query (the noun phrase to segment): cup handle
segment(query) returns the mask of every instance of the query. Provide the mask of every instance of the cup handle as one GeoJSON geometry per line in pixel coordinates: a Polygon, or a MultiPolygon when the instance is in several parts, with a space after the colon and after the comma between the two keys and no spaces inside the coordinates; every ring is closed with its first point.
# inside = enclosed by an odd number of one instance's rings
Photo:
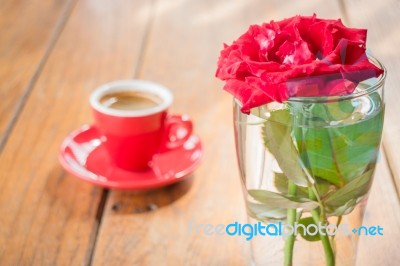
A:
{"type": "Polygon", "coordinates": [[[188,140],[192,133],[193,125],[188,116],[186,115],[170,115],[166,118],[165,125],[165,131],[163,140],[161,150],[164,151],[175,149],[180,147],[188,140]]]}

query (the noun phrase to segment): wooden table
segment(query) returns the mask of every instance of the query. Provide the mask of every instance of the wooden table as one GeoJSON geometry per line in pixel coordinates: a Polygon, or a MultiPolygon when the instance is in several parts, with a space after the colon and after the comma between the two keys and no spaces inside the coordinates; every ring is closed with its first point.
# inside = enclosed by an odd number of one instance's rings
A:
{"type": "Polygon", "coordinates": [[[398,32],[400,4],[395,0],[300,1],[296,0],[231,0],[151,0],[74,0],[54,1],[32,0],[0,0],[0,265],[247,265],[248,243],[238,238],[188,234],[188,223],[226,223],[246,220],[234,150],[230,96],[222,90],[222,83],[214,78],[217,58],[223,42],[230,42],[247,29],[248,25],[299,14],[317,13],[320,17],[342,18],[347,25],[369,28],[368,46],[386,66],[389,74],[386,85],[387,108],[383,146],[379,165],[364,220],[366,225],[382,225],[385,231],[384,237],[361,240],[358,265],[400,265],[400,206],[399,202],[400,178],[400,123],[399,58],[400,36],[398,32]],[[91,120],[87,97],[95,87],[112,80],[130,78],[154,80],[167,86],[176,94],[172,112],[189,114],[195,122],[195,131],[202,138],[206,152],[201,166],[184,182],[161,189],[143,192],[127,192],[102,189],[81,181],[66,173],[58,163],[57,154],[60,143],[68,133],[91,120]]]}

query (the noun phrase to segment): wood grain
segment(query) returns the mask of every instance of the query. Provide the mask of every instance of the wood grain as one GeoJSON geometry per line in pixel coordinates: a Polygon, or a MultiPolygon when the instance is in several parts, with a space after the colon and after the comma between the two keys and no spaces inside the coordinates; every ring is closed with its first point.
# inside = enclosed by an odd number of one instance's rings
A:
{"type": "Polygon", "coordinates": [[[383,162],[378,170],[372,191],[365,219],[365,224],[384,224],[388,232],[382,238],[367,239],[361,240],[358,265],[397,265],[400,260],[400,251],[397,243],[400,233],[399,227],[400,215],[399,201],[400,181],[400,156],[397,150],[399,146],[400,122],[398,100],[400,96],[397,86],[400,81],[400,77],[396,74],[399,70],[398,62],[400,57],[396,49],[400,44],[400,36],[396,27],[400,22],[398,14],[400,10],[400,2],[391,0],[379,1],[368,1],[351,0],[342,2],[348,16],[349,24],[355,27],[368,28],[368,35],[367,46],[370,50],[386,67],[388,72],[385,89],[386,108],[383,141],[383,146],[387,162],[383,162]]]}
{"type": "Polygon", "coordinates": [[[232,114],[232,99],[227,93],[222,91],[222,83],[214,78],[216,63],[223,42],[229,43],[245,31],[252,24],[291,16],[298,13],[310,14],[317,12],[324,16],[332,17],[333,12],[339,10],[336,2],[321,5],[318,1],[299,2],[295,1],[214,1],[177,0],[173,1],[157,1],[154,16],[143,63],[138,74],[139,78],[155,80],[168,86],[174,93],[175,97],[172,112],[189,114],[195,122],[195,131],[202,139],[205,149],[205,155],[201,166],[193,173],[190,182],[159,190],[140,193],[111,191],[107,201],[95,251],[93,265],[244,265],[248,264],[248,244],[242,238],[209,236],[195,233],[189,226],[203,224],[227,224],[235,221],[246,222],[245,211],[237,168],[233,137],[232,114]]]}
{"type": "Polygon", "coordinates": [[[394,48],[400,41],[395,26],[398,21],[399,4],[395,0],[371,1],[350,0],[342,3],[342,11],[338,1],[257,0],[251,1],[174,0],[134,1],[80,0],[74,8],[64,28],[63,23],[68,13],[69,1],[17,1],[5,0],[0,2],[0,97],[7,99],[0,107],[0,136],[8,127],[11,120],[14,126],[0,155],[0,265],[247,265],[249,256],[248,243],[241,238],[210,236],[196,232],[193,227],[202,224],[227,224],[235,221],[247,222],[235,157],[232,124],[232,98],[222,90],[222,83],[214,78],[216,63],[223,42],[229,43],[247,29],[250,24],[288,17],[298,14],[309,15],[315,12],[321,17],[332,18],[345,17],[350,25],[369,28],[369,46],[389,69],[387,96],[388,104],[384,142],[389,164],[384,154],[378,168],[366,212],[365,225],[382,225],[386,236],[379,238],[361,238],[358,265],[395,265],[400,259],[400,250],[395,244],[400,235],[399,225],[400,213],[398,196],[392,181],[392,171],[398,182],[400,171],[400,157],[395,151],[400,122],[397,115],[395,82],[398,56],[394,48]],[[87,98],[93,88],[108,81],[133,77],[157,81],[169,87],[176,94],[172,113],[188,113],[195,122],[195,131],[202,139],[205,149],[205,155],[201,166],[185,181],[162,189],[140,192],[106,191],[80,181],[64,172],[57,161],[58,146],[66,135],[80,125],[91,120],[87,98]],[[18,16],[26,19],[14,20],[18,16]]]}
{"type": "Polygon", "coordinates": [[[399,222],[400,220],[400,206],[398,197],[394,183],[385,156],[382,156],[382,160],[378,164],[368,201],[364,217],[363,226],[382,226],[384,236],[361,236],[359,239],[359,245],[357,261],[357,265],[363,266],[388,265],[397,265],[400,261],[400,247],[397,243],[400,236],[399,222]]]}
{"type": "Polygon", "coordinates": [[[349,15],[349,21],[352,26],[360,27],[368,29],[368,35],[367,46],[371,51],[386,67],[388,72],[385,89],[386,111],[383,144],[387,157],[389,163],[389,167],[392,171],[397,188],[397,192],[400,192],[400,154],[397,149],[400,145],[400,106],[397,101],[400,97],[400,90],[397,89],[400,83],[399,66],[400,55],[397,50],[400,45],[400,35],[398,32],[398,26],[400,23],[399,11],[400,13],[400,2],[395,0],[374,1],[372,0],[350,0],[344,2],[346,10],[349,15]]]}
{"type": "Polygon", "coordinates": [[[28,0],[20,1],[6,0],[0,2],[0,34],[1,38],[0,45],[0,97],[1,101],[0,108],[0,151],[1,151],[15,121],[32,87],[40,73],[49,53],[62,30],[64,24],[75,1],[74,0],[60,1],[52,1],[28,0]]]}
{"type": "Polygon", "coordinates": [[[83,123],[91,121],[88,105],[88,94],[97,86],[110,80],[128,78],[132,75],[141,51],[142,43],[149,16],[149,1],[132,1],[82,0],[76,5],[66,26],[37,81],[8,141],[0,157],[0,265],[75,265],[90,264],[92,248],[96,238],[103,192],[98,188],[83,182],[65,173],[57,160],[59,146],[64,137],[83,123]]]}

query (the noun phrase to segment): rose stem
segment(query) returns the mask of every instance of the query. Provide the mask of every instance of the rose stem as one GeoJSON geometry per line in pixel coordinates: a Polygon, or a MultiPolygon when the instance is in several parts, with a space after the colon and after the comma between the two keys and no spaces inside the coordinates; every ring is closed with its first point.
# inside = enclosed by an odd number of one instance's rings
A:
{"type": "MultiPolygon", "coordinates": [[[[293,253],[294,244],[296,236],[293,231],[293,234],[289,235],[285,240],[284,253],[284,265],[286,266],[290,266],[292,265],[293,253]]],[[[296,209],[288,209],[287,212],[287,224],[292,226],[293,227],[296,220],[296,209]]],[[[288,182],[288,195],[290,196],[294,196],[296,195],[297,187],[290,179],[288,182]]]]}
{"type": "MultiPolygon", "coordinates": [[[[332,249],[328,235],[325,232],[325,235],[319,234],[323,247],[325,255],[326,261],[326,265],[329,266],[334,266],[335,264],[335,256],[332,249]]],[[[323,224],[325,223],[325,219],[323,216],[321,220],[319,209],[315,209],[311,211],[311,214],[316,225],[323,224]]],[[[309,191],[309,198],[312,200],[316,200],[316,197],[314,193],[310,188],[309,191]]],[[[323,213],[323,209],[322,204],[319,208],[321,209],[321,213],[323,213]]]]}
{"type": "MultiPolygon", "coordinates": [[[[342,218],[341,214],[340,217],[339,215],[336,223],[336,228],[338,228],[341,223],[342,219],[342,218]]],[[[335,235],[332,236],[332,242],[334,239],[335,235]]]]}

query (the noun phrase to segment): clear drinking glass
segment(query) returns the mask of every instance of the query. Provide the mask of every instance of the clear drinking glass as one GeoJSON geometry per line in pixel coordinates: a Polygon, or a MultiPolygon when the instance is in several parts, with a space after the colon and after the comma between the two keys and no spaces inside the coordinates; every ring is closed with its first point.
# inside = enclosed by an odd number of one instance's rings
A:
{"type": "MultiPolygon", "coordinates": [[[[236,148],[245,201],[250,224],[269,225],[269,233],[255,235],[250,241],[251,245],[252,263],[258,265],[355,265],[358,236],[366,233],[362,226],[363,214],[377,161],[381,139],[385,104],[384,105],[383,89],[387,70],[381,76],[361,82],[351,95],[323,97],[301,97],[291,98],[285,103],[271,103],[251,110],[249,115],[242,113],[240,103],[234,100],[234,121],[236,148]],[[298,231],[291,235],[284,237],[273,229],[282,228],[281,234],[289,235],[291,227],[298,225],[298,231]],[[331,225],[326,229],[321,228],[315,236],[313,229],[320,224],[322,226],[331,225]]],[[[372,62],[384,69],[378,61],[372,58],[372,62]]]]}

